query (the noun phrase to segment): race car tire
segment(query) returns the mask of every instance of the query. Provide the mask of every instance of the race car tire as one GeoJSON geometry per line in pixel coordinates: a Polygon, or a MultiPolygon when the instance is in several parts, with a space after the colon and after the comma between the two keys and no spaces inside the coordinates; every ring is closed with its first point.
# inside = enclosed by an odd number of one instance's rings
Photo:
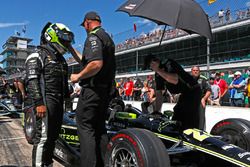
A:
{"type": "Polygon", "coordinates": [[[250,151],[250,122],[246,120],[242,119],[227,119],[219,122],[212,128],[211,133],[211,134],[215,135],[219,135],[223,137],[222,140],[228,143],[236,145],[248,151],[250,151]]]}
{"type": "Polygon", "coordinates": [[[26,139],[29,144],[33,144],[33,140],[35,136],[36,119],[34,109],[32,106],[31,108],[27,109],[24,113],[24,131],[26,139]]]}
{"type": "Polygon", "coordinates": [[[107,152],[105,158],[105,166],[127,166],[148,167],[170,167],[170,163],[169,156],[167,152],[166,148],[160,139],[150,131],[143,129],[132,128],[128,129],[122,130],[112,137],[107,147],[107,152]]]}

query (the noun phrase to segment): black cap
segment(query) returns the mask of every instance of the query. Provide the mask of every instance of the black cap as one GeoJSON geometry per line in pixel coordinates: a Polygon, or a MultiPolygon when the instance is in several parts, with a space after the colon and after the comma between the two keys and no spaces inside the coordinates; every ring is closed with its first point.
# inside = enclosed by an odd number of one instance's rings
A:
{"type": "Polygon", "coordinates": [[[92,11],[87,13],[86,12],[83,22],[80,24],[83,26],[86,19],[91,20],[96,20],[100,22],[101,22],[101,18],[100,17],[96,12],[92,11]]]}

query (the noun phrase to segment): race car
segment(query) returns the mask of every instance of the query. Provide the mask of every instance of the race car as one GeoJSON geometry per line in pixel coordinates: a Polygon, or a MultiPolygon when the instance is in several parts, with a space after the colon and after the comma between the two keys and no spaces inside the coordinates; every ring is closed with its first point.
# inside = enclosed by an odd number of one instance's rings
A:
{"type": "Polygon", "coordinates": [[[3,94],[1,94],[0,97],[0,116],[6,116],[15,117],[19,117],[22,112],[21,107],[20,107],[16,105],[15,106],[14,100],[7,95],[3,94]]]}
{"type": "MultiPolygon", "coordinates": [[[[235,166],[250,167],[250,153],[239,147],[224,141],[222,137],[209,134],[204,131],[196,129],[188,129],[181,131],[181,122],[172,121],[170,113],[160,114],[144,114],[138,109],[131,106],[124,107],[123,101],[116,101],[110,105],[108,112],[109,117],[107,118],[106,125],[110,141],[107,147],[107,153],[105,159],[105,165],[113,167],[157,167],[180,166],[199,166],[203,167],[210,166],[226,167],[235,166]]],[[[64,124],[62,127],[60,137],[57,142],[54,154],[56,159],[65,166],[80,166],[79,141],[75,120],[73,112],[65,112],[64,117],[64,124]]],[[[24,127],[27,140],[32,142],[32,127],[35,125],[34,112],[26,112],[25,116],[24,127]]]]}

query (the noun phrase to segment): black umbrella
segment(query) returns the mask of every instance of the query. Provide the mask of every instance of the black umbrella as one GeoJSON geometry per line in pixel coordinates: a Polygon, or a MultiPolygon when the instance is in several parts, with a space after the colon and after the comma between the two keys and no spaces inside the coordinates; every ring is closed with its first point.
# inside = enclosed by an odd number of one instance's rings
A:
{"type": "Polygon", "coordinates": [[[131,16],[136,16],[148,19],[155,22],[160,25],[169,25],[183,30],[191,34],[196,33],[211,39],[212,37],[211,29],[207,14],[203,10],[198,3],[193,0],[129,0],[116,10],[128,13],[131,16]]]}

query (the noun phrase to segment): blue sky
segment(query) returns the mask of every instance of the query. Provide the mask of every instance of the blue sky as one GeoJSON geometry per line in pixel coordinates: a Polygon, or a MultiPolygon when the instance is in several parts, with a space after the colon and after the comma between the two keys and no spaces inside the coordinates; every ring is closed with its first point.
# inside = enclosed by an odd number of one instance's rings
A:
{"type": "MultiPolygon", "coordinates": [[[[40,32],[43,27],[48,21],[53,22],[60,22],[66,25],[74,32],[75,36],[75,47],[77,47],[84,42],[86,35],[85,30],[81,27],[79,25],[83,19],[85,13],[93,10],[97,11],[100,15],[103,21],[103,27],[110,33],[115,35],[132,29],[135,22],[139,26],[146,21],[139,18],[133,17],[129,17],[126,13],[118,12],[114,12],[118,7],[126,1],[124,0],[52,0],[5,0],[1,2],[0,19],[0,46],[2,46],[9,36],[14,35],[16,30],[17,31],[21,32],[24,24],[26,25],[27,29],[25,36],[33,39],[32,44],[36,45],[39,44],[40,32]]],[[[206,0],[197,0],[208,14],[216,14],[216,12],[222,8],[226,9],[227,5],[231,8],[242,8],[250,5],[250,0],[218,0],[213,5],[208,6],[206,0]]],[[[0,48],[0,52],[3,50],[0,48]]]]}
{"type": "Polygon", "coordinates": [[[5,0],[1,2],[0,19],[0,45],[2,46],[9,36],[15,34],[15,31],[21,31],[23,26],[22,25],[26,24],[27,30],[25,36],[34,39],[33,44],[37,45],[39,42],[40,32],[43,27],[48,21],[53,22],[59,22],[63,23],[69,27],[74,33],[76,37],[75,41],[76,45],[81,43],[85,40],[86,34],[84,29],[79,26],[86,12],[94,10],[99,13],[103,21],[103,27],[109,32],[115,34],[124,30],[130,29],[132,28],[134,19],[130,18],[124,13],[114,11],[125,1],[123,0],[57,0],[5,0]]]}

